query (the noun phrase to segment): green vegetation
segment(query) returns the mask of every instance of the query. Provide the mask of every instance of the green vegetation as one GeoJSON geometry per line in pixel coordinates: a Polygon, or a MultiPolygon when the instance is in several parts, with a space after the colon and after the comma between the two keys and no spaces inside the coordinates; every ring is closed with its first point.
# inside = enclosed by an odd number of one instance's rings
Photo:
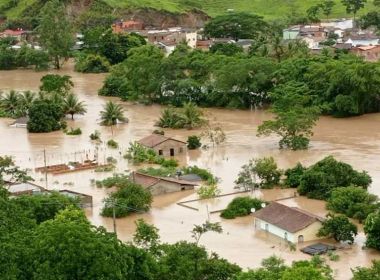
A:
{"type": "Polygon", "coordinates": [[[248,197],[236,197],[228,204],[227,208],[222,211],[220,216],[226,219],[233,219],[237,217],[246,216],[250,214],[251,214],[251,210],[253,207],[256,211],[261,209],[263,204],[265,202],[259,199],[248,197]]]}
{"type": "Polygon", "coordinates": [[[205,131],[203,132],[202,133],[202,137],[205,138],[211,142],[213,147],[214,147],[223,143],[226,139],[226,135],[222,129],[222,128],[218,126],[216,127],[207,126],[205,131]]]}
{"type": "Polygon", "coordinates": [[[119,146],[118,142],[114,141],[116,140],[111,139],[107,141],[107,146],[110,148],[117,149],[119,146]]]}
{"type": "Polygon", "coordinates": [[[285,170],[284,174],[286,177],[286,179],[284,181],[284,185],[288,187],[295,188],[297,188],[300,184],[302,177],[306,169],[301,163],[297,163],[295,167],[285,170]]]}
{"type": "Polygon", "coordinates": [[[192,135],[188,137],[187,144],[187,148],[190,150],[194,150],[200,148],[202,146],[201,141],[200,143],[201,138],[195,135],[192,135]]]}
{"type": "Polygon", "coordinates": [[[367,247],[372,248],[379,250],[380,250],[380,211],[376,211],[376,212],[369,214],[365,222],[364,228],[364,232],[365,232],[367,237],[366,244],[367,247]]]}
{"type": "Polygon", "coordinates": [[[62,108],[59,104],[51,102],[47,100],[39,100],[34,102],[31,106],[29,110],[29,120],[27,126],[28,131],[31,132],[37,133],[50,132],[62,129],[62,119],[64,115],[62,108]]]}
{"type": "Polygon", "coordinates": [[[64,132],[68,135],[81,135],[82,133],[81,129],[79,128],[75,128],[75,129],[71,127],[69,130],[65,129],[64,132]]]}
{"type": "Polygon", "coordinates": [[[71,77],[67,75],[51,74],[46,74],[48,75],[44,75],[41,79],[40,91],[50,93],[56,93],[63,97],[69,94],[74,84],[71,79],[71,77]]]}
{"type": "Polygon", "coordinates": [[[235,183],[239,187],[241,187],[245,190],[250,190],[256,188],[263,188],[265,189],[272,188],[280,183],[280,179],[282,171],[278,169],[277,164],[273,157],[266,157],[258,159],[251,159],[248,164],[243,165],[241,170],[235,183]]]}
{"type": "Polygon", "coordinates": [[[128,120],[124,115],[124,110],[120,104],[117,104],[111,101],[108,101],[104,106],[102,111],[100,112],[101,124],[102,125],[111,127],[111,133],[113,137],[113,126],[117,124],[118,122],[122,122],[123,123],[128,122],[128,120]]]}
{"type": "Polygon", "coordinates": [[[354,241],[354,238],[357,234],[357,226],[350,222],[348,218],[342,214],[337,216],[333,216],[324,221],[318,233],[318,236],[325,237],[333,237],[337,241],[348,241],[351,245],[354,241]]]}
{"type": "Polygon", "coordinates": [[[25,117],[33,103],[36,99],[36,94],[32,92],[28,91],[21,93],[12,90],[6,94],[0,95],[0,107],[3,113],[3,117],[8,117],[12,118],[25,117]]]}
{"type": "Polygon", "coordinates": [[[380,208],[377,196],[369,193],[364,189],[351,186],[347,187],[337,188],[332,190],[330,198],[328,199],[327,208],[328,209],[338,213],[344,214],[349,217],[356,219],[360,222],[364,221],[369,214],[374,212],[380,208]]]}
{"type": "Polygon", "coordinates": [[[216,222],[214,223],[207,221],[201,225],[195,225],[192,231],[191,232],[196,244],[199,244],[200,239],[205,233],[210,232],[222,233],[223,231],[221,226],[220,223],[216,222]]]}
{"type": "Polygon", "coordinates": [[[370,268],[364,267],[357,267],[354,269],[352,269],[353,275],[354,275],[352,279],[353,280],[362,280],[379,279],[380,277],[380,261],[376,260],[372,260],[372,265],[370,268]]]}
{"type": "Polygon", "coordinates": [[[97,130],[96,130],[92,133],[91,133],[89,137],[90,137],[90,140],[95,141],[101,141],[101,133],[97,130]]]}
{"type": "Polygon", "coordinates": [[[40,13],[39,23],[37,30],[39,37],[39,42],[46,51],[53,62],[55,68],[58,69],[62,66],[63,60],[68,58],[70,54],[70,50],[74,43],[71,25],[67,19],[64,4],[57,0],[51,0],[46,2],[40,13]]]}
{"type": "Polygon", "coordinates": [[[78,98],[75,94],[71,93],[67,95],[63,101],[63,110],[65,114],[70,114],[73,121],[74,117],[75,114],[84,115],[87,111],[83,102],[78,100],[78,98]]]}
{"type": "Polygon", "coordinates": [[[197,190],[197,194],[200,199],[206,199],[213,198],[217,196],[221,193],[221,191],[216,184],[211,185],[207,184],[208,185],[203,185],[198,188],[197,190]]]}
{"type": "Polygon", "coordinates": [[[325,200],[331,197],[331,193],[335,188],[354,186],[366,189],[372,181],[370,176],[365,171],[361,172],[356,171],[349,164],[335,160],[332,156],[329,156],[316,163],[305,170],[301,178],[298,188],[298,192],[302,195],[308,196],[310,198],[321,199],[325,200]]]}
{"type": "Polygon", "coordinates": [[[99,55],[91,54],[78,54],[75,58],[75,71],[85,73],[98,73],[109,72],[111,66],[107,60],[103,57],[99,55]]]}
{"type": "Polygon", "coordinates": [[[113,217],[113,211],[115,211],[115,217],[123,217],[136,212],[145,212],[149,210],[152,202],[152,196],[150,192],[139,185],[135,184],[128,180],[120,176],[115,184],[119,190],[110,194],[104,201],[104,206],[101,213],[104,216],[109,217],[113,217]]]}

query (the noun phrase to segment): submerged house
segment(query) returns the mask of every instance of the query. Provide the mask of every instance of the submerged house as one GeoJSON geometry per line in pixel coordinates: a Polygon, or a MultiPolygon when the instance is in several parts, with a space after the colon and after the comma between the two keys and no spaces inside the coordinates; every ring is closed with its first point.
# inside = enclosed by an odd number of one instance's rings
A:
{"type": "Polygon", "coordinates": [[[318,239],[317,234],[322,225],[324,219],[313,214],[295,207],[291,207],[275,202],[269,203],[269,205],[254,213],[255,221],[255,227],[277,236],[293,243],[301,243],[305,241],[309,241],[318,239]]]}
{"type": "Polygon", "coordinates": [[[193,182],[183,180],[169,177],[161,177],[153,176],[137,172],[134,172],[130,175],[133,182],[140,185],[146,189],[148,189],[153,195],[157,195],[174,192],[193,189],[197,184],[193,182]]]}
{"type": "Polygon", "coordinates": [[[5,185],[6,190],[8,191],[11,196],[31,195],[39,194],[47,192],[47,190],[43,187],[38,185],[31,182],[21,182],[19,183],[10,183],[5,185]]]}
{"type": "Polygon", "coordinates": [[[187,148],[187,143],[176,139],[166,137],[162,135],[157,134],[153,134],[151,135],[143,138],[136,142],[148,148],[155,150],[157,154],[165,157],[171,156],[175,156],[179,154],[185,153],[187,148]]]}
{"type": "Polygon", "coordinates": [[[29,118],[27,117],[21,117],[17,119],[10,125],[10,127],[21,128],[26,128],[27,126],[27,122],[28,124],[29,118]]]}

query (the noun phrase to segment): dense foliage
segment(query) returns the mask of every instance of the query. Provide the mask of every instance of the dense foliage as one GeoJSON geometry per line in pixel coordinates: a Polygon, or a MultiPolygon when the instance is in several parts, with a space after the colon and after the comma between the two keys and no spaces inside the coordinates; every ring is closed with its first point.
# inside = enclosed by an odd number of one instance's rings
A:
{"type": "Polygon", "coordinates": [[[203,113],[194,103],[190,102],[188,103],[184,103],[182,108],[167,108],[163,110],[159,119],[156,124],[158,126],[164,128],[177,128],[175,129],[184,128],[191,129],[203,126],[207,122],[203,115],[203,113]]]}
{"type": "Polygon", "coordinates": [[[265,202],[261,200],[256,198],[246,197],[236,197],[228,204],[227,208],[222,211],[220,216],[227,219],[232,219],[236,217],[245,216],[249,215],[251,213],[251,209],[260,210],[265,202]]]}
{"type": "Polygon", "coordinates": [[[99,55],[91,54],[80,54],[76,56],[75,61],[75,71],[79,72],[88,73],[99,73],[108,72],[111,66],[109,62],[103,57],[99,55]]]}
{"type": "Polygon", "coordinates": [[[365,232],[367,237],[366,244],[367,247],[374,248],[378,250],[380,250],[380,212],[376,210],[376,212],[369,214],[365,222],[364,231],[365,232]]]}
{"type": "Polygon", "coordinates": [[[64,115],[62,107],[58,104],[50,102],[46,100],[40,100],[34,102],[31,106],[29,110],[29,120],[27,126],[28,131],[37,133],[46,132],[50,132],[62,129],[62,125],[61,121],[64,115]]]}
{"type": "Polygon", "coordinates": [[[135,212],[144,212],[149,210],[151,205],[152,200],[152,196],[150,192],[139,185],[135,184],[127,178],[123,177],[119,177],[115,184],[118,189],[112,193],[105,199],[105,203],[101,213],[103,216],[112,217],[115,210],[115,217],[123,217],[135,212]]]}
{"type": "Polygon", "coordinates": [[[202,139],[196,135],[192,135],[188,137],[187,144],[187,148],[190,150],[194,150],[200,148],[202,145],[200,140],[202,139]]]}
{"type": "Polygon", "coordinates": [[[337,188],[332,190],[330,198],[328,199],[327,208],[335,212],[344,214],[349,217],[357,219],[360,221],[364,221],[369,214],[376,211],[379,207],[378,200],[377,196],[369,193],[365,189],[349,186],[351,187],[347,187],[337,188]]]}
{"type": "Polygon", "coordinates": [[[352,269],[353,275],[355,276],[351,279],[354,280],[363,280],[380,279],[380,261],[374,260],[372,262],[372,267],[369,268],[365,267],[356,267],[356,269],[352,269]]]}
{"type": "Polygon", "coordinates": [[[358,234],[357,226],[352,223],[346,216],[342,215],[333,216],[324,221],[318,233],[318,236],[327,237],[333,237],[337,241],[346,241],[352,244],[356,235],[358,234]]]}
{"type": "Polygon", "coordinates": [[[295,167],[285,170],[284,174],[286,177],[284,181],[284,185],[293,188],[297,188],[300,184],[302,177],[306,169],[301,163],[297,163],[295,167]]]}
{"type": "Polygon", "coordinates": [[[335,160],[332,156],[328,156],[305,170],[301,178],[298,188],[298,192],[302,195],[306,195],[310,198],[323,199],[327,199],[331,196],[331,192],[336,188],[341,187],[347,187],[352,186],[361,187],[365,189],[369,186],[372,181],[370,176],[365,171],[361,172],[356,171],[349,164],[335,160]]]}

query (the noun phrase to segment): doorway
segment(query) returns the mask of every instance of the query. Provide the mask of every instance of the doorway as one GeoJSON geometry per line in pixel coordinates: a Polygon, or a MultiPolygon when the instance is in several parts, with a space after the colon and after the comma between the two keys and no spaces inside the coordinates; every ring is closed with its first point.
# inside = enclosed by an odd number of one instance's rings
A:
{"type": "Polygon", "coordinates": [[[175,152],[174,154],[174,149],[172,147],[170,150],[170,156],[174,156],[175,152]]]}
{"type": "Polygon", "coordinates": [[[303,243],[304,241],[304,236],[303,235],[299,235],[298,238],[298,243],[303,243]]]}

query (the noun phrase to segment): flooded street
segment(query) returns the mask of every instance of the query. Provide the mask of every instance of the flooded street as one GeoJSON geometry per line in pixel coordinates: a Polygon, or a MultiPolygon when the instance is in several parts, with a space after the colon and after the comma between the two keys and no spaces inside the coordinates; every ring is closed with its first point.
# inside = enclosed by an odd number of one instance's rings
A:
{"type": "MultiPolygon", "coordinates": [[[[298,151],[279,150],[276,137],[256,137],[257,126],[264,120],[270,117],[269,113],[262,111],[243,111],[220,109],[206,109],[211,123],[220,125],[228,137],[223,145],[208,150],[192,151],[181,162],[206,168],[221,179],[220,187],[223,193],[234,192],[234,182],[241,166],[254,157],[273,156],[281,168],[293,167],[298,161],[308,166],[330,154],[352,165],[355,169],[368,171],[373,180],[370,192],[380,196],[380,114],[371,114],[359,117],[343,119],[322,117],[315,128],[310,150],[298,151]]],[[[98,96],[97,92],[105,76],[101,74],[80,74],[72,71],[72,64],[67,66],[58,73],[70,75],[75,85],[74,90],[78,97],[87,104],[87,115],[77,116],[74,121],[68,120],[68,127],[81,128],[82,136],[67,136],[62,131],[45,134],[28,134],[24,128],[10,128],[11,119],[0,119],[0,155],[13,155],[16,165],[33,169],[38,166],[43,166],[43,152],[45,148],[48,165],[73,161],[79,161],[95,156],[95,145],[89,141],[89,134],[96,130],[100,130],[103,143],[112,138],[110,128],[98,126],[99,113],[108,98],[98,96]]],[[[259,266],[262,258],[275,254],[290,262],[308,257],[299,251],[291,252],[284,241],[255,230],[252,216],[233,220],[223,220],[222,225],[224,232],[220,234],[210,233],[202,237],[200,244],[245,268],[259,266]]],[[[137,214],[117,221],[118,237],[122,240],[129,241],[134,230],[134,221],[139,218],[143,218],[160,229],[161,239],[166,242],[191,239],[190,231],[194,224],[203,223],[208,217],[206,206],[213,210],[218,210],[224,207],[229,201],[206,202],[196,203],[197,211],[182,207],[177,202],[197,198],[192,190],[155,197],[151,212],[144,214],[137,214]]],[[[125,108],[129,123],[124,125],[118,125],[114,132],[114,138],[120,145],[119,150],[109,150],[102,144],[99,148],[99,162],[104,161],[110,155],[118,160],[117,172],[137,168],[129,165],[122,157],[129,143],[150,134],[155,128],[154,124],[160,113],[161,107],[157,105],[149,106],[128,104],[118,101],[125,108]]],[[[89,180],[109,177],[112,173],[96,173],[92,170],[62,175],[48,175],[48,186],[52,189],[68,189],[92,195],[94,206],[92,210],[87,210],[88,217],[96,225],[102,225],[112,231],[112,220],[99,215],[104,195],[112,190],[97,189],[89,180]]],[[[351,250],[338,251],[341,258],[338,262],[329,262],[335,272],[338,279],[347,279],[351,277],[350,267],[369,265],[372,259],[380,258],[380,254],[370,250],[361,250],[365,237],[362,230],[351,250]]],[[[0,90],[38,90],[40,78],[47,73],[23,70],[0,71],[0,90]]],[[[325,215],[324,202],[297,197],[280,202],[287,205],[296,206],[319,215],[325,215]]],[[[272,190],[255,194],[269,200],[291,196],[294,190],[272,190]]],[[[201,133],[196,130],[165,130],[166,135],[186,141],[187,136],[201,133]]],[[[37,184],[45,185],[43,174],[33,174],[37,184]]],[[[218,213],[211,214],[211,221],[221,221],[218,213]]]]}

